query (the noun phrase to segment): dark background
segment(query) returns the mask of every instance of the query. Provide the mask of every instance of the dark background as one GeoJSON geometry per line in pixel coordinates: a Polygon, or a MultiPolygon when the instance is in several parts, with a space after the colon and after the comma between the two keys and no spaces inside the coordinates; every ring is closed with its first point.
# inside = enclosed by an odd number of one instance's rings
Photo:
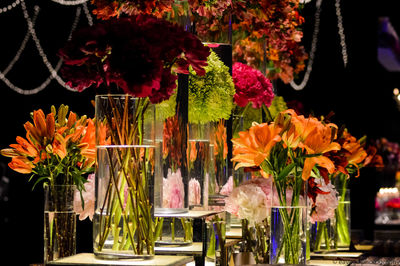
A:
{"type": "MultiPolygon", "coordinates": [[[[394,87],[398,87],[400,74],[387,72],[377,61],[377,22],[379,16],[390,16],[393,26],[400,31],[399,19],[392,15],[397,11],[394,1],[383,1],[367,3],[369,1],[341,1],[348,56],[348,66],[344,68],[342,60],[335,10],[335,0],[324,0],[322,4],[321,23],[317,49],[312,72],[308,85],[301,91],[295,91],[289,86],[277,81],[276,86],[278,94],[283,96],[286,101],[297,100],[303,103],[306,111],[318,116],[328,114],[331,110],[336,113],[332,121],[340,125],[344,124],[355,137],[366,135],[371,139],[385,137],[394,142],[398,142],[400,137],[399,110],[392,93],[394,87]]],[[[2,172],[3,184],[6,176],[9,181],[7,194],[0,194],[0,252],[2,261],[15,260],[11,265],[24,265],[41,262],[43,258],[43,190],[39,187],[32,192],[32,184],[28,182],[29,176],[18,174],[6,166],[10,159],[1,157],[0,163],[5,166],[2,172]]],[[[43,91],[34,95],[22,95],[14,92],[0,80],[0,99],[1,129],[0,148],[6,148],[9,144],[14,143],[17,135],[25,136],[23,124],[30,119],[29,112],[41,108],[47,113],[52,105],[66,104],[80,115],[94,116],[94,109],[90,103],[94,96],[93,90],[89,90],[79,93],[67,91],[54,80],[43,91]]],[[[33,17],[33,4],[40,6],[40,10],[35,27],[37,35],[50,62],[54,67],[58,59],[56,52],[66,41],[74,18],[77,6],[61,5],[48,0],[27,1],[28,14],[33,17]]],[[[368,169],[363,169],[360,177],[351,181],[352,197],[352,228],[360,229],[366,239],[373,240],[374,196],[379,187],[384,184],[383,180],[394,180],[394,176],[386,177],[381,173],[368,169]]],[[[0,14],[0,71],[4,70],[17,52],[27,30],[27,25],[20,5],[10,11],[0,14]]],[[[50,75],[41,58],[31,38],[19,60],[6,76],[12,83],[26,90],[37,87],[50,75]]],[[[88,220],[78,223],[77,252],[91,252],[91,224],[88,220]]],[[[309,52],[314,24],[315,0],[303,9],[305,19],[303,44],[309,52]]],[[[82,9],[78,27],[87,26],[87,20],[82,9]]],[[[12,0],[2,0],[0,7],[11,4],[12,0]]]]}

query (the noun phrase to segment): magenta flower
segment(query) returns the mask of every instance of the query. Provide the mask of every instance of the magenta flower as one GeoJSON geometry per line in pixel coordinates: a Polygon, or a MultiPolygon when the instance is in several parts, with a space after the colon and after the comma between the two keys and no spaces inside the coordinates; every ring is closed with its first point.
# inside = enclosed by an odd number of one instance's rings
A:
{"type": "Polygon", "coordinates": [[[171,169],[169,169],[168,172],[167,178],[163,178],[163,207],[166,208],[183,208],[184,206],[184,187],[180,170],[179,168],[176,172],[172,173],[171,169]]]}
{"type": "Polygon", "coordinates": [[[84,209],[82,209],[82,204],[80,192],[78,191],[75,192],[74,203],[74,209],[77,214],[79,214],[79,220],[83,220],[87,218],[88,216],[91,221],[93,219],[95,202],[95,174],[91,174],[88,176],[88,180],[89,181],[84,184],[84,190],[82,190],[82,196],[84,200],[84,209]]]}
{"type": "Polygon", "coordinates": [[[258,70],[251,67],[242,63],[236,62],[233,66],[233,80],[235,85],[236,93],[234,96],[234,100],[237,105],[241,107],[245,107],[249,103],[251,102],[253,108],[260,108],[264,104],[268,107],[271,105],[274,95],[271,82],[258,70]]]}

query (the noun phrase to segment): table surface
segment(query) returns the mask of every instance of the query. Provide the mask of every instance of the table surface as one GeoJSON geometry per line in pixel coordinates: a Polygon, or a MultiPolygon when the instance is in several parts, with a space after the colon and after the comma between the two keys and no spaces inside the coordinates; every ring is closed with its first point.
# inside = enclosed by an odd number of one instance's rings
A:
{"type": "Polygon", "coordinates": [[[123,266],[139,265],[154,266],[170,266],[177,265],[175,266],[185,265],[193,261],[195,259],[191,256],[174,256],[156,255],[153,259],[145,260],[128,259],[118,260],[108,260],[96,259],[93,253],[81,253],[73,256],[68,257],[64,258],[48,263],[48,265],[107,265],[112,266],[116,265],[123,266]]]}

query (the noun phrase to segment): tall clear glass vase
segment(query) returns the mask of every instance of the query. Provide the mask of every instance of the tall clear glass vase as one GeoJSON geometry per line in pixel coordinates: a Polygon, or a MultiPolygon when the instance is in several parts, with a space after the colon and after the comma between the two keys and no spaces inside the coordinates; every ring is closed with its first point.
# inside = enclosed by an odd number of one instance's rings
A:
{"type": "Polygon", "coordinates": [[[93,249],[96,257],[108,259],[129,258],[152,258],[154,254],[153,222],[154,218],[154,193],[153,189],[154,183],[155,125],[155,115],[154,106],[149,103],[148,99],[136,98],[126,95],[97,95],[96,100],[96,134],[97,150],[95,200],[95,213],[93,221],[93,249]]]}
{"type": "Polygon", "coordinates": [[[335,211],[336,227],[336,231],[335,244],[338,250],[349,250],[351,241],[351,220],[350,189],[338,189],[338,206],[335,211]]]}
{"type": "Polygon", "coordinates": [[[210,157],[210,124],[191,123],[189,126],[189,141],[188,152],[189,186],[189,208],[195,210],[208,210],[209,188],[210,157]]]}

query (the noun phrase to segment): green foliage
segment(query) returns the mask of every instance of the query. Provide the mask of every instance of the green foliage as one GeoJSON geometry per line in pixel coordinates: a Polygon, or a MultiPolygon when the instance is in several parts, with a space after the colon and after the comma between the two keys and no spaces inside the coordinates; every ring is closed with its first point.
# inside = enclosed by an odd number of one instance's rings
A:
{"type": "Polygon", "coordinates": [[[287,105],[282,96],[275,96],[272,102],[270,108],[269,106],[269,110],[271,114],[273,119],[281,112],[288,109],[287,105]]]}

